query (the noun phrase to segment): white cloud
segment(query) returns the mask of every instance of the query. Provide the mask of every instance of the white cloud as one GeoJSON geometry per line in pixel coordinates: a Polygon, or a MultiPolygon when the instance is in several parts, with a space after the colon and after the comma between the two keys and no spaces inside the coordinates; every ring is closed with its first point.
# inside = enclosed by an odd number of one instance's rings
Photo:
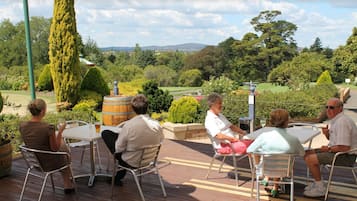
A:
{"type": "MultiPolygon", "coordinates": [[[[279,18],[293,23],[297,25],[296,39],[299,45],[303,46],[310,45],[316,37],[320,37],[323,43],[331,47],[335,47],[344,43],[356,22],[357,12],[340,12],[338,18],[334,13],[343,9],[357,6],[357,1],[341,0],[337,1],[305,0],[294,1],[262,0],[176,0],[153,0],[149,1],[139,0],[75,0],[75,6],[78,31],[84,39],[89,37],[96,41],[100,47],[118,45],[131,45],[138,43],[143,46],[148,45],[157,45],[176,44],[186,42],[196,42],[214,45],[230,37],[240,39],[245,34],[254,30],[249,21],[263,10],[279,10],[283,13],[279,18]],[[335,8],[325,12],[319,4],[335,8]]],[[[0,20],[9,19],[15,23],[24,20],[22,0],[1,0],[0,5],[0,20]]],[[[48,18],[52,16],[54,0],[28,0],[30,16],[43,16],[48,18]]]]}

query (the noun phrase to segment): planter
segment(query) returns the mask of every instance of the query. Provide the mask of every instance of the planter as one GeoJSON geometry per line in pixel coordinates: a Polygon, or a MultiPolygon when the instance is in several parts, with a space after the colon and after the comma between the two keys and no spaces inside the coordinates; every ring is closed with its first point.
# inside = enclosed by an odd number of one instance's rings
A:
{"type": "Polygon", "coordinates": [[[12,161],[12,146],[10,142],[9,142],[2,145],[0,145],[0,177],[3,177],[9,175],[11,171],[12,161]]]}
{"type": "Polygon", "coordinates": [[[165,138],[169,139],[184,140],[190,139],[205,138],[207,137],[206,129],[205,129],[204,125],[196,123],[187,124],[173,123],[169,122],[165,122],[162,126],[163,127],[163,131],[165,138]]]}

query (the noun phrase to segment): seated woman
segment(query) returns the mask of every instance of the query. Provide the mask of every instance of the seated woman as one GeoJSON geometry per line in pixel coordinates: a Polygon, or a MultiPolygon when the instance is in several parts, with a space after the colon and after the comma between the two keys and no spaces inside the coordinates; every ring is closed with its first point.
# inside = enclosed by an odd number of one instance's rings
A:
{"type": "Polygon", "coordinates": [[[208,134],[212,136],[214,140],[213,145],[218,151],[222,153],[226,153],[231,151],[229,146],[225,146],[224,141],[226,140],[232,143],[232,147],[234,148],[236,153],[241,153],[246,151],[239,149],[243,146],[233,144],[238,142],[240,140],[234,136],[237,132],[240,135],[245,135],[246,132],[230,122],[226,118],[222,113],[221,115],[222,107],[222,103],[223,99],[218,93],[213,93],[209,95],[207,100],[209,108],[205,120],[205,127],[208,134]]]}
{"type": "MultiPolygon", "coordinates": [[[[274,154],[284,153],[289,154],[297,154],[303,156],[305,152],[300,142],[296,137],[292,136],[287,133],[286,128],[288,127],[289,117],[288,111],[281,109],[275,109],[270,113],[269,126],[276,128],[270,131],[265,132],[259,135],[249,147],[248,146],[247,153],[253,153],[259,152],[269,154],[269,153],[274,154]]],[[[272,197],[277,197],[278,193],[278,184],[274,184],[273,190],[272,188],[271,193],[272,197]]],[[[264,180],[262,184],[266,185],[269,178],[265,178],[265,182],[264,180]]],[[[256,161],[260,161],[258,157],[256,161]]]]}
{"type": "MultiPolygon", "coordinates": [[[[30,112],[32,116],[30,120],[26,122],[22,122],[19,129],[23,139],[26,146],[30,148],[48,151],[68,151],[62,137],[62,133],[66,126],[65,123],[59,126],[58,134],[56,135],[54,126],[42,121],[42,120],[46,113],[47,107],[45,101],[41,99],[35,99],[30,102],[27,108],[30,112]]],[[[47,155],[39,155],[39,160],[42,166],[45,171],[49,171],[57,168],[69,163],[69,162],[65,156],[47,155]]],[[[74,193],[74,185],[71,179],[71,171],[68,167],[61,172],[63,177],[64,185],[64,193],[69,194],[74,193]]]]}

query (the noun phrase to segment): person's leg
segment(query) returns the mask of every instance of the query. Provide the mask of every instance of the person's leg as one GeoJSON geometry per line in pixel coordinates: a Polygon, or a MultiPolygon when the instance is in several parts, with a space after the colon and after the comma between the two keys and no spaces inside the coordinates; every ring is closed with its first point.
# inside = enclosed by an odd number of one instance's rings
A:
{"type": "Polygon", "coordinates": [[[71,176],[72,176],[69,168],[64,169],[62,172],[61,170],[62,179],[63,177],[64,187],[65,189],[69,189],[74,188],[74,184],[73,184],[71,176]]]}
{"type": "Polygon", "coordinates": [[[115,143],[117,139],[119,134],[114,132],[110,130],[104,130],[103,132],[102,130],[101,136],[102,134],[102,138],[104,142],[112,154],[115,153],[115,143]]]}
{"type": "Polygon", "coordinates": [[[317,155],[314,150],[308,150],[305,155],[304,158],[305,161],[307,166],[309,169],[315,181],[321,181],[320,163],[319,162],[317,156],[317,155]]]}
{"type": "Polygon", "coordinates": [[[325,152],[321,152],[320,150],[317,150],[313,151],[308,151],[305,155],[305,159],[307,166],[308,166],[315,181],[312,185],[305,189],[304,194],[305,196],[310,197],[319,197],[324,196],[326,189],[321,178],[320,165],[327,164],[331,164],[334,157],[335,153],[325,152]]]}

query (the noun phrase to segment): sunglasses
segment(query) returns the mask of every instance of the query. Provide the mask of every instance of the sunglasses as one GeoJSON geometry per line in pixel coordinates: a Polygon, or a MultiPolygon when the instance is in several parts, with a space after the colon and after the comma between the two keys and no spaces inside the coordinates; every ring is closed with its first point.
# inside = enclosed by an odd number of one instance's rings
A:
{"type": "Polygon", "coordinates": [[[338,107],[336,106],[325,106],[326,109],[329,109],[333,110],[338,107]]]}

